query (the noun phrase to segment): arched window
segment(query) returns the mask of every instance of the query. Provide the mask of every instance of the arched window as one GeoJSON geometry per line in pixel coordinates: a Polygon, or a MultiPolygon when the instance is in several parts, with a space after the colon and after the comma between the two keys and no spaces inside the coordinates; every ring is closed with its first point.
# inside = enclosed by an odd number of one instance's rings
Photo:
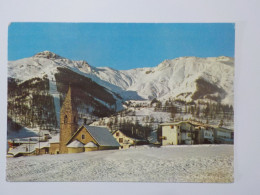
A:
{"type": "Polygon", "coordinates": [[[67,123],[68,122],[68,118],[66,114],[64,117],[64,123],[67,123]]]}
{"type": "Polygon", "coordinates": [[[78,122],[77,121],[76,116],[74,116],[74,123],[78,122]]]}

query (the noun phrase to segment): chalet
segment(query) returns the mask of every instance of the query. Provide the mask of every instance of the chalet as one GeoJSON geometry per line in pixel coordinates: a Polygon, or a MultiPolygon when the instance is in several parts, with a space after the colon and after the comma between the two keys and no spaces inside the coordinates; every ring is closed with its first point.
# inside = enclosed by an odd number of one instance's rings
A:
{"type": "Polygon", "coordinates": [[[14,157],[25,156],[31,156],[36,154],[36,144],[30,144],[24,143],[14,148],[9,151],[8,150],[8,155],[10,155],[14,157]]]}
{"type": "Polygon", "coordinates": [[[38,141],[37,139],[33,138],[14,138],[16,139],[8,140],[8,149],[9,151],[23,144],[32,145],[36,144],[38,141]]]}
{"type": "Polygon", "coordinates": [[[39,142],[36,144],[34,145],[36,145],[35,150],[36,148],[36,154],[42,154],[40,155],[45,154],[49,154],[49,151],[50,145],[49,141],[45,141],[47,142],[39,142]]]}
{"type": "Polygon", "coordinates": [[[58,134],[54,136],[49,140],[50,147],[49,150],[50,155],[51,154],[59,154],[59,145],[60,135],[58,134]]]}
{"type": "Polygon", "coordinates": [[[213,144],[214,142],[214,128],[210,127],[200,126],[198,126],[195,128],[198,136],[196,138],[195,143],[198,144],[213,144]]]}
{"type": "Polygon", "coordinates": [[[120,148],[126,149],[130,147],[131,146],[135,145],[139,145],[147,142],[147,141],[135,135],[135,136],[130,132],[131,133],[125,132],[123,132],[119,130],[117,130],[113,132],[113,135],[114,137],[121,146],[120,148]]]}
{"type": "Polygon", "coordinates": [[[191,124],[195,126],[195,132],[194,143],[197,144],[210,144],[214,143],[214,129],[211,125],[202,123],[200,122],[193,121],[189,121],[191,124]]]}
{"type": "Polygon", "coordinates": [[[234,144],[234,131],[233,129],[229,129],[222,127],[215,127],[214,130],[215,143],[222,144],[234,144]]]}
{"type": "Polygon", "coordinates": [[[119,149],[120,145],[112,135],[109,131],[109,129],[105,127],[101,127],[93,126],[82,125],[74,134],[71,138],[66,145],[69,150],[68,154],[69,153],[80,152],[86,151],[101,150],[115,149],[119,149]]]}
{"type": "Polygon", "coordinates": [[[68,151],[68,153],[77,153],[84,152],[84,144],[79,141],[77,139],[71,142],[71,143],[67,145],[68,151]]]}
{"type": "Polygon", "coordinates": [[[94,151],[98,150],[98,146],[93,142],[92,141],[88,142],[85,146],[84,144],[85,152],[91,151],[94,151]]]}
{"type": "Polygon", "coordinates": [[[161,124],[162,128],[162,145],[174,145],[185,144],[190,145],[194,144],[195,134],[195,126],[192,124],[193,123],[181,121],[183,122],[169,123],[165,123],[161,124]]]}

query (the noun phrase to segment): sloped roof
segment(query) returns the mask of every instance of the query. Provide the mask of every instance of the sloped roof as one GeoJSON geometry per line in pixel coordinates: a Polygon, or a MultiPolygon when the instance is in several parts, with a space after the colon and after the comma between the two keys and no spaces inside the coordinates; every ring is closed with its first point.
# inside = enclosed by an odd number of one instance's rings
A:
{"type": "Polygon", "coordinates": [[[31,153],[35,151],[36,145],[37,144],[21,144],[21,145],[9,151],[8,154],[13,154],[11,155],[16,156],[20,153],[31,153]]]}
{"type": "Polygon", "coordinates": [[[92,142],[88,142],[84,147],[88,147],[91,148],[97,147],[97,145],[91,141],[92,142]]]}
{"type": "Polygon", "coordinates": [[[41,144],[37,143],[35,149],[36,147],[38,150],[39,146],[40,144],[40,150],[41,148],[50,147],[50,143],[48,142],[41,142],[39,143],[41,144]]]}
{"type": "Polygon", "coordinates": [[[50,143],[59,143],[60,142],[59,138],[60,140],[60,134],[58,134],[54,136],[50,139],[49,140],[50,143]]]}
{"type": "Polygon", "coordinates": [[[113,132],[113,135],[118,131],[120,132],[125,136],[133,140],[138,141],[146,141],[146,140],[138,135],[135,134],[134,136],[132,133],[132,131],[127,131],[119,130],[117,130],[113,132]]]}
{"type": "Polygon", "coordinates": [[[77,140],[74,140],[74,141],[67,145],[67,147],[77,148],[80,147],[84,147],[84,144],[77,140]]]}
{"type": "Polygon", "coordinates": [[[166,126],[175,125],[179,125],[183,123],[188,123],[194,126],[196,124],[194,124],[190,121],[178,121],[180,122],[175,122],[163,123],[159,124],[162,126],[166,126]]]}
{"type": "Polygon", "coordinates": [[[92,126],[82,125],[74,134],[68,142],[67,144],[70,144],[73,139],[82,129],[83,128],[85,128],[88,133],[89,131],[89,133],[92,137],[97,143],[100,146],[111,146],[120,147],[120,145],[109,131],[108,128],[104,127],[92,126]]]}
{"type": "Polygon", "coordinates": [[[120,147],[120,145],[112,135],[109,131],[108,128],[105,127],[89,126],[84,125],[84,126],[90,134],[97,142],[100,146],[113,146],[120,147]]]}

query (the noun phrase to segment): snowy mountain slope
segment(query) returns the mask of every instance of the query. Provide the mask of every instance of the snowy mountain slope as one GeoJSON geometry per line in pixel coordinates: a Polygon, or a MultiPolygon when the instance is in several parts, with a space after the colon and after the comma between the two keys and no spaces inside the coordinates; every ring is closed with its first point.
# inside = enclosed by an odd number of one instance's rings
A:
{"type": "Polygon", "coordinates": [[[102,79],[112,83],[126,90],[137,91],[139,95],[145,99],[151,99],[155,98],[162,99],[167,99],[170,97],[176,97],[189,101],[193,99],[192,96],[198,89],[197,81],[199,78],[221,90],[217,91],[212,91],[212,95],[216,95],[221,96],[222,103],[233,104],[233,88],[234,62],[233,58],[225,57],[200,58],[194,57],[182,57],[176,59],[164,61],[154,68],[143,68],[124,71],[119,71],[118,78],[111,81],[111,77],[115,78],[109,69],[105,69],[106,77],[100,76],[102,79]],[[221,92],[222,90],[222,94],[216,94],[221,92]]]}
{"type": "Polygon", "coordinates": [[[91,66],[85,61],[73,61],[59,56],[49,51],[44,51],[30,58],[9,62],[8,71],[10,77],[17,78],[21,80],[25,80],[36,75],[40,76],[45,74],[50,75],[54,74],[60,66],[68,68],[77,73],[90,78],[97,83],[118,94],[125,100],[151,99],[155,98],[165,100],[170,97],[181,99],[188,101],[200,99],[207,99],[216,100],[228,104],[233,104],[233,93],[234,59],[229,57],[212,57],[208,58],[188,57],[182,57],[170,60],[165,60],[156,67],[148,68],[141,68],[121,71],[106,67],[100,67],[98,68],[91,66]]]}
{"type": "MultiPolygon", "coordinates": [[[[210,95],[210,99],[217,99],[223,103],[229,104],[233,104],[233,87],[234,65],[234,59],[227,57],[214,57],[208,58],[186,57],[181,57],[171,60],[165,60],[157,66],[152,68],[142,68],[120,71],[105,67],[106,68],[95,68],[94,71],[90,71],[91,66],[86,72],[84,68],[79,69],[87,73],[89,77],[97,81],[97,77],[101,80],[106,82],[100,83],[113,90],[107,83],[109,83],[127,92],[132,91],[136,91],[138,95],[144,99],[151,99],[155,98],[162,99],[167,99],[170,97],[178,97],[179,99],[183,99],[187,101],[196,100],[196,98],[193,96],[195,92],[199,93],[204,91],[207,88],[214,88],[206,91],[210,92],[203,95],[210,95]],[[204,82],[204,89],[199,85],[198,80],[204,82]]],[[[126,97],[130,94],[121,95],[126,99],[138,99],[131,97],[126,97]]],[[[202,99],[206,97],[198,97],[197,99],[202,99]]]]}
{"type": "Polygon", "coordinates": [[[113,92],[117,94],[121,94],[124,99],[143,99],[134,91],[125,91],[125,89],[128,85],[127,80],[131,79],[119,71],[114,70],[109,68],[96,68],[90,65],[85,61],[74,61],[59,56],[49,51],[45,51],[38,53],[32,57],[22,59],[8,62],[8,77],[15,78],[24,81],[29,79],[33,77],[43,77],[44,75],[48,75],[48,78],[53,78],[53,76],[57,71],[57,67],[62,67],[67,68],[79,74],[92,79],[95,82],[103,86],[113,92]],[[121,82],[115,82],[115,80],[119,80],[121,82]]]}

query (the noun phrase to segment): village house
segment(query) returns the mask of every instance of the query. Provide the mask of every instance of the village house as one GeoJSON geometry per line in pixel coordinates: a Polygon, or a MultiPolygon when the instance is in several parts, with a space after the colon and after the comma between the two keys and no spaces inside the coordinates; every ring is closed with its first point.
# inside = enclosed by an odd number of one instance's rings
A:
{"type": "Polygon", "coordinates": [[[25,156],[29,156],[36,155],[36,144],[34,143],[32,144],[24,143],[20,145],[10,150],[9,150],[7,154],[12,156],[13,157],[25,156]]]}
{"type": "Polygon", "coordinates": [[[195,144],[215,144],[213,143],[222,144],[233,144],[234,131],[231,129],[229,129],[212,125],[204,124],[199,122],[189,121],[180,121],[182,122],[172,123],[165,123],[161,124],[162,128],[162,135],[161,137],[162,141],[162,145],[175,145],[184,144],[188,145],[195,144]]]}
{"type": "Polygon", "coordinates": [[[198,133],[196,134],[198,135],[196,140],[195,141],[196,144],[213,144],[214,142],[214,128],[207,126],[200,125],[200,126],[195,127],[195,129],[198,133]]]}
{"type": "Polygon", "coordinates": [[[52,154],[59,154],[59,142],[60,138],[59,134],[57,134],[50,139],[49,140],[50,147],[49,149],[49,153],[52,154]]]}
{"type": "Polygon", "coordinates": [[[10,151],[15,148],[23,144],[27,145],[30,146],[28,145],[33,145],[37,143],[38,143],[38,139],[32,138],[14,138],[16,139],[12,139],[8,140],[8,151],[10,151]]]}
{"type": "Polygon", "coordinates": [[[195,134],[195,126],[191,123],[187,121],[187,122],[181,121],[183,122],[169,123],[163,123],[161,124],[162,128],[162,138],[161,136],[162,141],[162,145],[174,145],[185,144],[190,145],[194,144],[195,134]]]}
{"type": "Polygon", "coordinates": [[[197,144],[213,144],[215,139],[214,138],[214,127],[212,125],[206,124],[200,122],[194,121],[188,121],[195,126],[195,136],[194,143],[197,144]]]}
{"type": "Polygon", "coordinates": [[[229,129],[222,127],[215,127],[214,130],[215,143],[222,144],[234,144],[234,131],[233,129],[229,129]]]}
{"type": "Polygon", "coordinates": [[[45,154],[49,154],[49,151],[50,145],[49,141],[45,141],[47,142],[37,142],[39,143],[35,144],[36,154],[41,154],[39,155],[45,154]]]}
{"type": "Polygon", "coordinates": [[[120,145],[112,135],[109,131],[109,129],[105,127],[101,127],[93,126],[82,125],[75,133],[67,143],[67,147],[70,148],[69,152],[67,153],[73,153],[72,151],[78,152],[89,151],[98,150],[119,149],[120,145]],[[76,145],[78,149],[75,149],[76,145]],[[93,149],[88,149],[91,148],[93,149]]]}
{"type": "Polygon", "coordinates": [[[121,146],[120,148],[122,149],[126,149],[130,147],[131,146],[135,145],[139,145],[147,142],[147,141],[141,138],[136,136],[135,134],[135,136],[130,132],[131,133],[123,132],[125,133],[121,132],[123,131],[117,130],[113,132],[113,135],[114,137],[121,146]]]}

